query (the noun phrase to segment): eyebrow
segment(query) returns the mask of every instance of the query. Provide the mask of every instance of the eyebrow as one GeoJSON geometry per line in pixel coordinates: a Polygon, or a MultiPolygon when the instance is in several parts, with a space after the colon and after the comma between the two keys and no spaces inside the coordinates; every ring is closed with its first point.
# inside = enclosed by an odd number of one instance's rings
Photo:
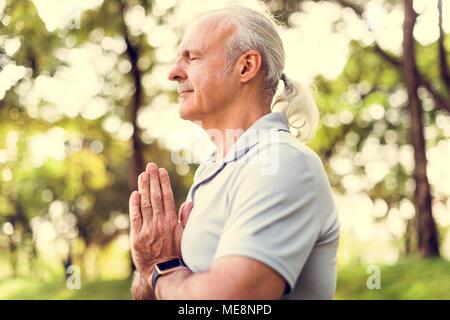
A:
{"type": "Polygon", "coordinates": [[[177,56],[183,55],[183,56],[200,55],[201,53],[201,51],[197,50],[193,50],[186,49],[182,50],[177,50],[177,56]]]}

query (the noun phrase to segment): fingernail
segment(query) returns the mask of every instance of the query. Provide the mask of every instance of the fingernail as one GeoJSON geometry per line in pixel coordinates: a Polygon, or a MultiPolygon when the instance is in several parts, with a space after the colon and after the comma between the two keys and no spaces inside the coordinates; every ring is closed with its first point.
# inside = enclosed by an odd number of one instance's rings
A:
{"type": "Polygon", "coordinates": [[[146,171],[149,171],[153,169],[158,169],[158,167],[155,163],[151,162],[149,163],[148,163],[146,167],[146,171]]]}
{"type": "Polygon", "coordinates": [[[166,169],[162,168],[159,168],[159,171],[160,175],[165,175],[167,173],[166,169]]]}
{"type": "Polygon", "coordinates": [[[143,183],[144,182],[148,182],[148,175],[145,171],[144,174],[143,172],[141,176],[142,178],[143,183]]]}

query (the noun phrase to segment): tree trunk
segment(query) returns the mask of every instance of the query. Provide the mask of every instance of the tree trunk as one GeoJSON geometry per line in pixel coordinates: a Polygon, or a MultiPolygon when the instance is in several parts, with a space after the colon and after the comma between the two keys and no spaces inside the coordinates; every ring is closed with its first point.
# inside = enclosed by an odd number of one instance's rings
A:
{"type": "MultiPolygon", "coordinates": [[[[126,45],[126,53],[131,66],[131,73],[135,91],[131,102],[130,115],[130,120],[133,127],[133,132],[131,140],[133,151],[133,169],[129,178],[130,179],[129,184],[132,190],[138,190],[137,180],[138,176],[144,169],[144,164],[142,143],[140,136],[139,128],[137,124],[137,117],[143,101],[144,93],[144,89],[142,85],[142,73],[138,66],[139,56],[139,46],[135,46],[132,42],[124,18],[127,6],[125,1],[119,1],[122,17],[123,35],[126,45]]],[[[135,268],[131,255],[131,250],[130,252],[130,279],[135,268]]]]}
{"type": "Polygon", "coordinates": [[[132,190],[137,190],[137,178],[144,168],[142,144],[139,134],[139,129],[137,123],[137,118],[139,110],[142,104],[143,92],[141,77],[141,73],[138,66],[139,53],[138,48],[134,47],[130,41],[126,33],[125,39],[127,46],[127,53],[131,66],[131,70],[135,91],[132,100],[130,114],[130,119],[134,129],[132,137],[133,155],[133,160],[134,164],[133,169],[133,174],[131,178],[131,184],[132,190]]]}
{"type": "Polygon", "coordinates": [[[133,127],[133,133],[131,139],[133,154],[133,169],[130,175],[130,184],[131,190],[137,190],[137,176],[143,171],[144,167],[142,144],[137,123],[137,118],[140,107],[141,107],[144,95],[144,90],[142,84],[142,75],[138,66],[139,54],[139,46],[134,45],[130,37],[124,17],[127,9],[127,3],[124,1],[118,1],[122,18],[122,31],[125,43],[126,43],[126,54],[131,66],[131,72],[134,88],[134,92],[130,107],[130,121],[133,127]]]}
{"type": "Polygon", "coordinates": [[[69,239],[68,241],[69,249],[67,257],[64,260],[63,258],[62,264],[63,264],[65,280],[67,281],[70,275],[68,272],[69,267],[73,265],[72,254],[72,240],[69,239]]]}
{"type": "Polygon", "coordinates": [[[413,237],[413,232],[415,229],[413,225],[414,224],[414,220],[413,219],[409,219],[406,223],[405,239],[404,248],[406,257],[407,256],[411,256],[411,255],[413,252],[415,247],[413,247],[412,239],[413,237]]]}
{"type": "Polygon", "coordinates": [[[408,109],[410,117],[410,141],[414,149],[414,153],[415,167],[413,176],[416,184],[414,196],[418,230],[418,247],[420,254],[424,257],[430,257],[439,256],[439,249],[438,234],[432,213],[432,200],[430,186],[427,177],[427,171],[426,146],[424,137],[424,133],[422,107],[418,94],[419,83],[415,60],[415,55],[413,31],[417,16],[417,14],[414,10],[412,0],[405,0],[404,38],[403,43],[404,54],[403,63],[403,73],[408,95],[408,109]]]}
{"type": "Polygon", "coordinates": [[[12,236],[9,236],[9,246],[10,260],[11,272],[11,276],[12,278],[16,278],[17,276],[17,246],[14,240],[14,235],[10,235],[12,236]]]}

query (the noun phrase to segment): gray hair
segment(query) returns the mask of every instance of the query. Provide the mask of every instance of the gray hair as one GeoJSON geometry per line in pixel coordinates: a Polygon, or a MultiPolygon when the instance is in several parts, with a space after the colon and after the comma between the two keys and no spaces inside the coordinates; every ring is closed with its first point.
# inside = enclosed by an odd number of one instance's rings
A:
{"type": "Polygon", "coordinates": [[[304,142],[313,137],[319,121],[319,111],[310,88],[287,77],[283,71],[285,64],[285,55],[283,43],[276,29],[274,20],[266,13],[259,12],[242,6],[235,6],[218,10],[226,14],[226,21],[235,28],[234,34],[227,40],[225,47],[227,58],[226,72],[230,70],[240,55],[249,50],[255,50],[260,53],[262,60],[261,71],[265,74],[262,88],[264,97],[271,105],[271,111],[275,107],[285,114],[289,126],[295,130],[295,134],[304,142]],[[273,100],[280,80],[284,82],[284,92],[273,100]]]}

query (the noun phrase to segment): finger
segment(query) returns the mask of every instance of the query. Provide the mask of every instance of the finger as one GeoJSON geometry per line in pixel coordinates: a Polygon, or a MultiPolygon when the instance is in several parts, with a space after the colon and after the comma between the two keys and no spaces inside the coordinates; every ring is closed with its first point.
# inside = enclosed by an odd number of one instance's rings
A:
{"type": "Polygon", "coordinates": [[[187,203],[187,201],[186,201],[182,203],[179,209],[178,216],[178,222],[181,223],[182,223],[181,221],[183,209],[187,203]]]}
{"type": "Polygon", "coordinates": [[[164,211],[165,215],[170,216],[175,220],[176,220],[176,210],[174,201],[174,197],[170,181],[170,178],[166,169],[160,167],[159,171],[160,177],[159,175],[163,201],[164,211]]]}
{"type": "Polygon", "coordinates": [[[139,175],[138,180],[138,189],[141,196],[141,200],[140,204],[143,221],[143,223],[147,221],[151,221],[153,213],[152,206],[150,198],[149,181],[149,176],[147,172],[144,172],[139,175]]]}
{"type": "Polygon", "coordinates": [[[163,208],[161,188],[160,189],[159,172],[158,167],[153,163],[149,163],[147,166],[147,171],[150,177],[150,198],[152,207],[152,211],[154,216],[155,219],[157,215],[163,214],[163,208]]]}
{"type": "Polygon", "coordinates": [[[181,224],[185,227],[187,223],[191,212],[193,207],[193,203],[191,202],[185,202],[185,204],[182,209],[180,217],[181,224]]]}
{"type": "Polygon", "coordinates": [[[131,235],[135,234],[140,232],[142,225],[142,218],[140,208],[140,196],[138,192],[137,191],[133,191],[130,196],[129,203],[130,226],[130,231],[131,235]]]}

